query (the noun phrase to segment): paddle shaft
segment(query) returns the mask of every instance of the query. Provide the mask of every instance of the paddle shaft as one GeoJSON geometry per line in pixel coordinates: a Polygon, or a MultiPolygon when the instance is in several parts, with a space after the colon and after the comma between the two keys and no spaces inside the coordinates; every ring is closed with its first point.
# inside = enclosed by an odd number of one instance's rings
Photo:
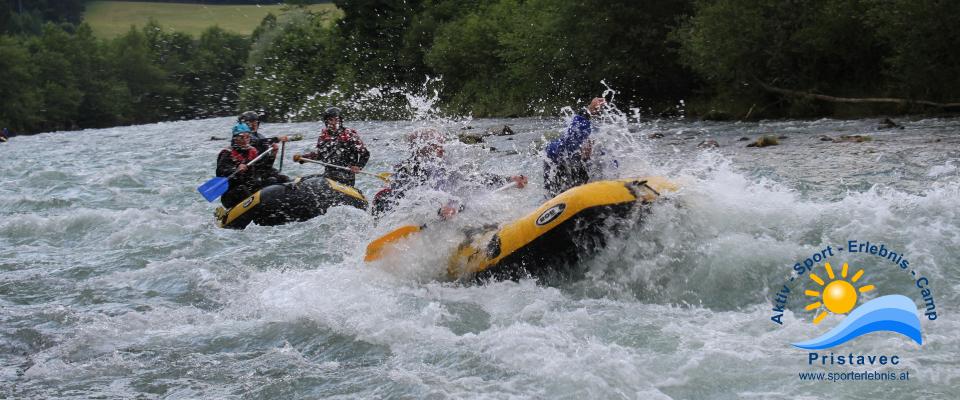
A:
{"type": "MultiPolygon", "coordinates": [[[[229,190],[229,180],[242,171],[238,169],[228,176],[226,177],[214,177],[198,187],[197,189],[204,198],[209,202],[223,195],[227,191],[229,190]]],[[[258,161],[263,157],[272,152],[272,147],[246,164],[248,166],[258,161]]]]}
{"type": "MultiPolygon", "coordinates": [[[[260,160],[260,159],[273,151],[273,150],[272,146],[265,151],[246,164],[248,166],[255,163],[260,160]]],[[[232,178],[241,171],[238,170],[233,173],[226,178],[228,179],[232,178]]]]}
{"type": "Polygon", "coordinates": [[[497,189],[492,191],[491,193],[498,193],[512,188],[516,186],[517,182],[516,181],[512,181],[512,182],[505,185],[497,189]]]}
{"type": "Polygon", "coordinates": [[[279,163],[279,172],[282,172],[283,162],[284,155],[285,149],[285,143],[287,142],[283,141],[285,142],[281,142],[280,165],[279,163]]]}

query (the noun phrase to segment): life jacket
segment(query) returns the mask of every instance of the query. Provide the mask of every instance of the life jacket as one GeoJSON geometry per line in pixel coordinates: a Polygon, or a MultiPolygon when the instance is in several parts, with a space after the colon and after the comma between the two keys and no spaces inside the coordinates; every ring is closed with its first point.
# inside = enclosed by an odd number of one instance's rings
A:
{"type": "Polygon", "coordinates": [[[343,128],[334,134],[331,134],[327,128],[324,128],[321,132],[321,134],[318,139],[318,142],[338,141],[353,144],[358,148],[362,147],[362,143],[358,143],[356,130],[343,128]]]}
{"type": "Polygon", "coordinates": [[[257,149],[251,146],[244,151],[239,151],[232,148],[230,149],[231,159],[239,164],[243,164],[248,163],[257,157],[258,153],[257,149]]]}

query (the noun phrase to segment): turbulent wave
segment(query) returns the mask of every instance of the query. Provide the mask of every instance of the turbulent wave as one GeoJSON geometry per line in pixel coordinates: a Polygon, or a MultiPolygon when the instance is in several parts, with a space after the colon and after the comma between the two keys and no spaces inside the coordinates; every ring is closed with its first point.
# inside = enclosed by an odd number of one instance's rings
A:
{"type": "Polygon", "coordinates": [[[922,334],[916,306],[910,298],[900,295],[886,295],[872,300],[853,310],[841,323],[819,337],[806,341],[792,344],[800,349],[819,350],[834,347],[870,333],[884,331],[899,333],[915,341],[918,345],[922,345],[922,334]]]}
{"type": "MultiPolygon", "coordinates": [[[[588,263],[587,279],[548,287],[529,280],[466,286],[442,280],[446,260],[468,227],[513,220],[542,204],[540,149],[545,138],[563,129],[563,119],[456,120],[433,121],[428,111],[420,121],[346,122],[359,131],[373,153],[367,170],[387,171],[410,151],[398,138],[415,129],[437,125],[452,136],[510,125],[516,136],[489,136],[473,147],[452,140],[447,149],[453,163],[470,171],[529,175],[532,187],[493,194],[477,192],[460,195],[468,207],[445,226],[432,219],[444,195],[427,191],[411,193],[401,212],[376,221],[360,210],[337,208],[314,220],[277,227],[253,227],[241,232],[215,229],[210,205],[197,196],[195,187],[212,176],[217,152],[234,121],[228,118],[17,137],[4,145],[0,181],[0,398],[92,397],[121,398],[587,398],[908,397],[920,393],[951,394],[960,366],[952,356],[960,350],[954,334],[960,323],[945,313],[936,323],[922,322],[924,347],[904,365],[923,378],[876,387],[834,385],[829,389],[796,382],[787,338],[801,338],[809,324],[800,303],[790,305],[783,318],[791,326],[775,332],[769,321],[769,296],[788,276],[792,262],[851,235],[881,242],[905,252],[929,280],[939,308],[952,309],[960,302],[960,180],[950,168],[957,165],[960,120],[920,120],[897,132],[874,132],[875,121],[787,121],[736,123],[610,119],[599,135],[608,177],[663,175],[680,179],[684,188],[670,201],[655,208],[645,223],[615,240],[588,263]],[[405,254],[379,266],[362,262],[364,247],[372,238],[408,222],[430,222],[435,228],[404,244],[405,254]],[[747,149],[738,138],[773,133],[790,136],[774,148],[747,149]],[[875,141],[834,145],[818,140],[820,134],[871,134],[875,141]],[[709,137],[721,143],[719,150],[698,149],[696,144],[709,137]],[[66,147],[74,154],[98,154],[82,161],[63,154],[66,147]]],[[[863,279],[887,292],[909,295],[918,289],[879,262],[868,266],[863,279]]],[[[306,141],[289,145],[286,154],[313,145],[320,123],[266,123],[265,134],[304,134],[306,141]]],[[[891,345],[882,335],[867,335],[845,345],[858,352],[891,345]]],[[[283,171],[291,176],[320,172],[315,166],[288,162],[283,171]]],[[[380,181],[359,179],[360,189],[369,196],[380,188],[380,181]]],[[[834,315],[823,323],[840,323],[834,315]]]]}

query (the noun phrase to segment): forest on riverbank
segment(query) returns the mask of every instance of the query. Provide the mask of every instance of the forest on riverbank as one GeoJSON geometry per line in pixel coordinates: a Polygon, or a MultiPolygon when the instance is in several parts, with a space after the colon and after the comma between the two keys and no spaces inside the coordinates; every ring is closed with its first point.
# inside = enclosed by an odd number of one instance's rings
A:
{"type": "Polygon", "coordinates": [[[242,109],[260,109],[276,120],[314,120],[328,104],[347,104],[351,118],[408,119],[406,93],[436,94],[441,108],[451,113],[478,117],[556,115],[562,107],[581,107],[584,101],[610,88],[620,109],[635,108],[641,117],[684,116],[723,119],[846,117],[882,114],[939,113],[960,110],[960,33],[954,25],[960,18],[960,1],[815,0],[811,1],[689,0],[605,1],[593,0],[334,0],[340,14],[332,25],[326,12],[312,12],[292,3],[282,15],[267,15],[251,35],[233,34],[214,25],[196,36],[165,29],[162,21],[151,22],[112,39],[96,38],[84,20],[82,0],[20,2],[5,0],[0,7],[0,125],[18,132],[36,132],[231,115],[242,109]]]}

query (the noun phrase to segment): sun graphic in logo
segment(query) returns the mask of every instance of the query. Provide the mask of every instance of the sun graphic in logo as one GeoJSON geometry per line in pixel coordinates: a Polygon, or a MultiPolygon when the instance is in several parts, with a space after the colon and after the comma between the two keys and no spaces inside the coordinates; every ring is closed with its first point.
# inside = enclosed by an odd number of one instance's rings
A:
{"type": "MultiPolygon", "coordinates": [[[[841,277],[837,279],[830,263],[825,263],[825,269],[831,281],[823,288],[822,293],[814,290],[806,290],[805,295],[821,299],[806,306],[804,310],[819,310],[813,320],[813,324],[818,324],[828,313],[845,314],[849,312],[855,307],[858,297],[857,292],[864,293],[875,289],[875,285],[866,285],[855,289],[853,285],[861,278],[864,273],[863,269],[857,270],[848,283],[845,279],[848,274],[848,263],[842,265],[841,277]],[[823,306],[827,310],[822,310],[823,306]]],[[[821,286],[825,286],[825,280],[812,272],[809,278],[821,286]]]]}

